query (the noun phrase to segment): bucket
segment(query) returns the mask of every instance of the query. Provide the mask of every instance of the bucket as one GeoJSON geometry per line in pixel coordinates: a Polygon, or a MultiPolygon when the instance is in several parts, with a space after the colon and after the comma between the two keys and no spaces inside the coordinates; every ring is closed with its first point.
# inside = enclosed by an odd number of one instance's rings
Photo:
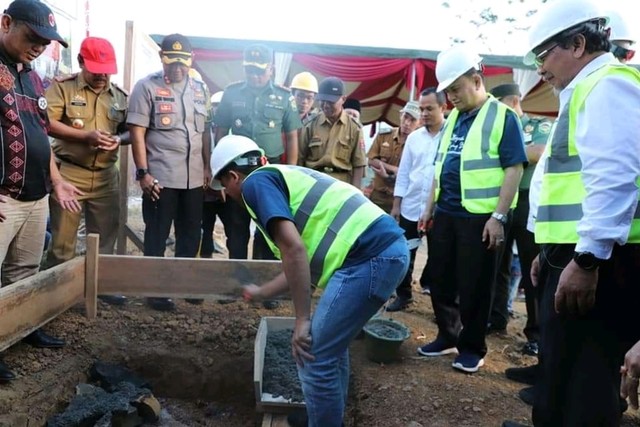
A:
{"type": "Polygon", "coordinates": [[[408,327],[401,323],[391,319],[379,318],[373,318],[367,322],[363,329],[365,333],[365,349],[368,359],[377,363],[388,363],[397,360],[400,346],[410,335],[410,331],[408,327]]]}

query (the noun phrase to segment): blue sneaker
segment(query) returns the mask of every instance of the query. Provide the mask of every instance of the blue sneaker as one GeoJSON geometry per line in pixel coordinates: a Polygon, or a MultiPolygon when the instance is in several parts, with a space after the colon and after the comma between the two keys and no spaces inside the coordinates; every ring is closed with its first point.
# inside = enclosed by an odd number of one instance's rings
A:
{"type": "Polygon", "coordinates": [[[457,354],[458,352],[456,347],[448,344],[443,340],[437,337],[436,340],[417,349],[418,354],[429,357],[440,356],[450,354],[457,354]]]}
{"type": "Polygon", "coordinates": [[[477,355],[472,353],[462,353],[458,356],[457,356],[452,364],[453,368],[469,373],[474,373],[478,371],[480,367],[484,366],[484,359],[477,355]]]}

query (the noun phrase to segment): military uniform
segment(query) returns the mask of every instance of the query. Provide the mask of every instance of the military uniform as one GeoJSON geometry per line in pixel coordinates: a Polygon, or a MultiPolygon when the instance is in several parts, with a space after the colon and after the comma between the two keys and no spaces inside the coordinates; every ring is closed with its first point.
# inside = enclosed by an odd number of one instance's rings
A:
{"type": "Polygon", "coordinates": [[[353,168],[366,166],[366,154],[364,150],[364,138],[362,130],[362,125],[351,117],[343,110],[338,120],[334,123],[328,120],[324,113],[320,113],[309,122],[303,129],[300,136],[299,165],[324,172],[342,181],[350,183],[350,176],[353,168]]]}
{"type": "MultiPolygon", "coordinates": [[[[393,128],[391,129],[385,129],[379,132],[372,144],[367,156],[370,162],[373,160],[378,159],[392,166],[398,166],[404,149],[404,142],[400,142],[400,132],[399,128],[393,128]]],[[[385,212],[390,213],[393,203],[394,198],[393,194],[396,176],[391,174],[386,179],[377,174],[375,174],[373,182],[373,189],[371,193],[370,198],[375,204],[382,208],[385,212]]]]}
{"type": "MultiPolygon", "coordinates": [[[[119,215],[119,173],[116,165],[119,150],[107,151],[99,150],[86,143],[72,142],[61,139],[54,139],[52,146],[61,174],[65,180],[74,185],[85,194],[77,197],[84,205],[85,219],[88,232],[100,233],[100,253],[112,253],[117,235],[119,215]]],[[[126,130],[125,123],[127,111],[127,93],[113,83],[100,93],[94,92],[83,78],[82,72],[64,78],[56,79],[46,91],[49,117],[71,127],[86,131],[101,130],[115,135],[126,130]]],[[[73,258],[76,251],[77,232],[80,220],[80,214],[63,209],[55,199],[50,198],[52,245],[48,257],[48,263],[54,265],[73,258]]]]}
{"type": "Polygon", "coordinates": [[[288,89],[270,82],[257,92],[243,81],[229,85],[225,90],[223,97],[215,116],[215,122],[218,127],[231,129],[232,134],[249,137],[256,142],[258,146],[264,150],[267,157],[271,160],[279,159],[285,150],[282,139],[282,133],[288,133],[299,129],[302,125],[297,110],[294,98],[288,89]]]}

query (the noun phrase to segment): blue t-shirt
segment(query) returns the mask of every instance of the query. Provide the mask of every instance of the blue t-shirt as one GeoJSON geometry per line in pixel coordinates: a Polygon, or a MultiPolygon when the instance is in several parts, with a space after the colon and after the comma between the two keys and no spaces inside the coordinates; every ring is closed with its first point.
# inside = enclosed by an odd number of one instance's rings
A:
{"type": "MultiPolygon", "coordinates": [[[[451,138],[451,143],[445,156],[440,179],[440,192],[436,208],[454,216],[474,217],[482,215],[468,212],[461,204],[460,164],[462,151],[466,137],[472,124],[480,109],[476,109],[469,112],[461,112],[455,124],[451,138]]],[[[524,145],[524,139],[519,118],[513,111],[507,111],[503,134],[499,147],[499,156],[502,169],[522,163],[527,165],[527,158],[524,145]]]]}
{"type": "MultiPolygon", "coordinates": [[[[243,183],[242,194],[246,203],[256,215],[260,227],[268,233],[268,225],[271,220],[276,218],[289,220],[294,223],[294,219],[289,202],[289,192],[285,181],[281,174],[273,170],[258,170],[251,174],[243,183]]],[[[341,267],[346,267],[358,264],[376,256],[402,235],[403,231],[391,216],[384,214],[372,223],[355,242],[341,267]]]]}

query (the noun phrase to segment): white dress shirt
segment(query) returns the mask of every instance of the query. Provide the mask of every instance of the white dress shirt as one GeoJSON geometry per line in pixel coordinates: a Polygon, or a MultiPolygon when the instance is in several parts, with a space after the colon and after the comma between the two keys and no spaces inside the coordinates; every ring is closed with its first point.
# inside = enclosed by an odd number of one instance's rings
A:
{"type": "MultiPolygon", "coordinates": [[[[582,203],[583,216],[577,227],[579,239],[575,251],[589,251],[599,258],[608,259],[615,243],[622,245],[626,243],[630,230],[631,223],[638,204],[638,188],[636,183],[640,174],[640,85],[620,76],[606,76],[599,81],[588,96],[583,107],[577,115],[575,135],[577,148],[582,165],[581,175],[586,191],[586,196],[582,203]]],[[[619,64],[610,52],[598,57],[587,64],[559,95],[561,113],[569,102],[575,86],[593,72],[610,63],[619,64]]]]}
{"type": "Polygon", "coordinates": [[[399,164],[394,191],[394,197],[401,197],[400,214],[409,221],[418,222],[432,186],[435,167],[435,159],[441,134],[441,129],[437,134],[432,136],[424,125],[410,134],[407,138],[402,156],[399,164]]]}

